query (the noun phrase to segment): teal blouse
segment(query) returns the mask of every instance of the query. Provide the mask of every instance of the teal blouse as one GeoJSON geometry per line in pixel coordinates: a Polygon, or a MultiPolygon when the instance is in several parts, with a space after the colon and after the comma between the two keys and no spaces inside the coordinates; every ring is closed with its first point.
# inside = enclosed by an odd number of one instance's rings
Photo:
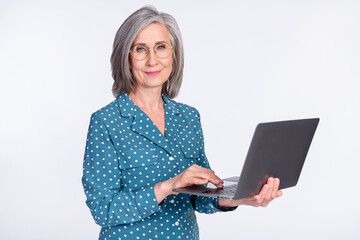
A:
{"type": "Polygon", "coordinates": [[[181,194],[168,196],[158,205],[154,192],[154,185],[177,175],[193,164],[197,164],[206,168],[210,168],[204,152],[204,142],[199,113],[195,108],[174,101],[163,95],[165,114],[165,137],[147,115],[137,106],[133,103],[125,92],[115,100],[103,108],[92,114],[86,143],[86,147],[83,165],[83,174],[82,181],[87,199],[86,202],[96,223],[102,227],[98,239],[189,239],[194,240],[199,239],[199,231],[194,210],[203,213],[214,213],[220,211],[216,206],[218,199],[181,194]]]}

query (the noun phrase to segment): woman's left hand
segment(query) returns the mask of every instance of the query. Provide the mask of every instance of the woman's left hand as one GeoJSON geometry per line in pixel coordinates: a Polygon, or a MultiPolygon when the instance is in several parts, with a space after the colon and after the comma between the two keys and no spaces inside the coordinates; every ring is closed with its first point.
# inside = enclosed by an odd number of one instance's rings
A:
{"type": "Polygon", "coordinates": [[[282,196],[282,192],[279,189],[280,180],[278,178],[274,178],[270,177],[267,182],[263,187],[259,194],[252,197],[240,199],[239,200],[219,199],[217,208],[218,207],[220,209],[224,208],[233,207],[240,205],[247,205],[255,207],[265,207],[273,200],[278,197],[282,196]]]}

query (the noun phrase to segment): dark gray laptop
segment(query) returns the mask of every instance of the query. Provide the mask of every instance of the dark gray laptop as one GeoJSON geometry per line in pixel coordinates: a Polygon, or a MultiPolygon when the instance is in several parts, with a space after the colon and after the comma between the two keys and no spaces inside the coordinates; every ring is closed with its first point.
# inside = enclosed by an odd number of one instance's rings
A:
{"type": "Polygon", "coordinates": [[[233,177],[224,179],[224,188],[220,189],[209,183],[207,187],[196,185],[172,190],[178,192],[195,195],[233,199],[239,199],[253,196],[259,193],[262,187],[266,182],[269,177],[276,177],[280,179],[280,189],[288,188],[296,185],[298,181],[303,165],[319,121],[319,118],[305,119],[296,120],[261,123],[256,127],[240,177],[233,177]]]}

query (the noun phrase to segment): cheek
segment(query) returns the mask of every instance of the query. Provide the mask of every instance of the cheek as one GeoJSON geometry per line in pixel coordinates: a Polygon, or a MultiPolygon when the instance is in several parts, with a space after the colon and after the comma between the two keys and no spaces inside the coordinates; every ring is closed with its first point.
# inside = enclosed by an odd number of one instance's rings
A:
{"type": "Polygon", "coordinates": [[[135,62],[132,60],[129,61],[130,66],[129,66],[131,70],[136,70],[137,68],[137,62],[135,62]]]}
{"type": "Polygon", "coordinates": [[[173,63],[173,59],[171,58],[164,63],[164,64],[170,72],[172,71],[173,63]]]}
{"type": "Polygon", "coordinates": [[[166,68],[166,76],[167,74],[166,78],[168,78],[169,77],[171,73],[173,68],[172,63],[172,62],[168,64],[166,68]]]}
{"type": "Polygon", "coordinates": [[[142,74],[141,68],[142,70],[142,65],[138,62],[130,62],[130,69],[132,73],[135,78],[139,78],[142,74]]]}

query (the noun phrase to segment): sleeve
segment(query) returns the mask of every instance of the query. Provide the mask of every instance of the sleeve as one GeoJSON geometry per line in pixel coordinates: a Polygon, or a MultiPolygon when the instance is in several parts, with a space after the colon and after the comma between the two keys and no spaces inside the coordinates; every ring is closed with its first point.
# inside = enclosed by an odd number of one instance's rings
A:
{"type": "MultiPolygon", "coordinates": [[[[236,209],[237,207],[226,208],[221,210],[217,208],[218,201],[219,199],[218,198],[214,198],[199,196],[192,195],[191,197],[191,201],[193,206],[195,210],[201,213],[211,214],[217,212],[221,212],[232,211],[236,209]]],[[[205,168],[211,169],[209,163],[205,154],[204,143],[204,139],[199,112],[195,109],[195,130],[196,134],[199,138],[200,146],[200,161],[202,165],[202,167],[207,167],[205,168]]]]}
{"type": "Polygon", "coordinates": [[[123,191],[122,186],[122,174],[118,164],[119,159],[108,130],[105,124],[93,114],[91,120],[87,137],[83,166],[83,173],[82,182],[87,199],[86,202],[96,223],[102,227],[113,226],[121,224],[126,224],[138,221],[149,216],[155,212],[160,210],[154,191],[154,186],[151,185],[134,191],[123,191]]]}

